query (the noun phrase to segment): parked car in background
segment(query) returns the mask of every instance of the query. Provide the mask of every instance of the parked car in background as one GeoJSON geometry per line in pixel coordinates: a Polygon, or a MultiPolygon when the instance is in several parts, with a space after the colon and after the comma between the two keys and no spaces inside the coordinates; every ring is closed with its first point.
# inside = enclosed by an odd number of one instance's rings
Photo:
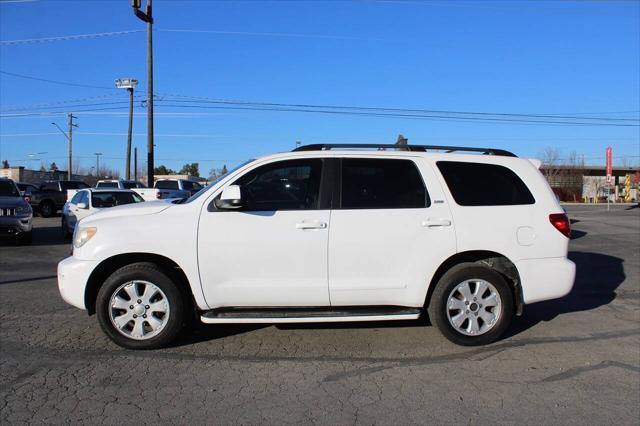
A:
{"type": "Polygon", "coordinates": [[[154,188],[159,190],[157,198],[159,199],[180,198],[189,197],[204,188],[197,182],[184,179],[159,179],[154,183],[154,188]]]}
{"type": "Polygon", "coordinates": [[[64,206],[62,214],[61,225],[64,235],[68,236],[72,234],[78,221],[103,209],[134,203],[145,202],[140,195],[133,191],[128,189],[106,188],[90,188],[78,190],[64,206]]]}
{"type": "Polygon", "coordinates": [[[159,191],[153,188],[147,188],[141,183],[137,181],[129,180],[101,180],[96,183],[96,188],[109,188],[130,189],[134,191],[140,195],[145,201],[151,201],[156,200],[160,198],[159,191]]]}
{"type": "Polygon", "coordinates": [[[143,184],[137,181],[133,180],[99,180],[96,185],[96,188],[111,188],[124,189],[128,189],[147,188],[143,184]]]}
{"type": "Polygon", "coordinates": [[[31,199],[30,203],[34,211],[40,213],[42,217],[50,217],[58,213],[57,211],[61,210],[67,200],[67,190],[72,189],[76,189],[89,188],[89,185],[81,181],[48,181],[41,184],[38,190],[31,193],[31,199]]]}
{"type": "Polygon", "coordinates": [[[38,188],[36,185],[28,183],[16,182],[16,186],[17,186],[20,192],[20,194],[30,205],[32,197],[32,193],[38,190],[38,188]]]}
{"type": "Polygon", "coordinates": [[[32,239],[32,225],[33,211],[29,203],[24,199],[14,181],[6,178],[0,178],[0,237],[8,237],[16,239],[23,244],[29,244],[32,239]]]}
{"type": "Polygon", "coordinates": [[[96,184],[96,188],[110,188],[131,189],[140,195],[145,201],[149,201],[161,199],[177,199],[189,197],[200,190],[203,186],[196,182],[184,179],[161,179],[155,182],[154,188],[148,188],[136,181],[114,180],[101,180],[96,184]]]}
{"type": "Polygon", "coordinates": [[[95,314],[102,329],[116,344],[133,349],[148,349],[168,345],[195,314],[206,324],[373,321],[416,319],[426,314],[448,340],[463,345],[484,345],[499,339],[525,304],[563,297],[572,290],[576,265],[567,258],[571,225],[536,163],[500,149],[420,146],[364,145],[377,151],[363,151],[363,145],[311,145],[298,147],[294,152],[271,155],[243,164],[187,200],[173,203],[149,202],[104,211],[83,220],[74,232],[73,255],[58,264],[58,286],[64,301],[95,314]]]}

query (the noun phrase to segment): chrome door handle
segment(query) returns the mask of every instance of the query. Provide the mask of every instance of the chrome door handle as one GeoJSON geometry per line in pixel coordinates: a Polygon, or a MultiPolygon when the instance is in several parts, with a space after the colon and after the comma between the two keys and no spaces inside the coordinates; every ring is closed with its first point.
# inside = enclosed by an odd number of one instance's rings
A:
{"type": "Polygon", "coordinates": [[[327,223],[323,222],[301,222],[296,224],[296,229],[304,230],[307,229],[323,229],[327,228],[327,223]]]}
{"type": "Polygon", "coordinates": [[[447,219],[439,218],[428,218],[428,219],[422,222],[422,226],[425,227],[446,227],[451,226],[451,220],[447,219]]]}

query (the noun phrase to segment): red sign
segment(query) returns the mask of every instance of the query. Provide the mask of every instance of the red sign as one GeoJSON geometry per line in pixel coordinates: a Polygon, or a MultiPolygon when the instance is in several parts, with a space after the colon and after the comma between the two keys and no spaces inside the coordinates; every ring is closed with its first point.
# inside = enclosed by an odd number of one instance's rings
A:
{"type": "Polygon", "coordinates": [[[609,145],[606,150],[606,176],[607,183],[611,183],[612,181],[612,149],[609,145]]]}

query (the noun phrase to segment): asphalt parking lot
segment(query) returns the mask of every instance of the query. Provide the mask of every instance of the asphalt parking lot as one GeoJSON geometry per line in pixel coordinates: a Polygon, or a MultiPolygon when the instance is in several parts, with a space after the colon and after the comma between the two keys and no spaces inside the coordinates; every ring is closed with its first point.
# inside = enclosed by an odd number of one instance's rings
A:
{"type": "Polygon", "coordinates": [[[177,345],[168,349],[148,352],[131,352],[113,345],[102,333],[95,318],[65,304],[58,294],[55,276],[57,262],[69,254],[70,244],[62,239],[58,218],[35,220],[34,245],[23,247],[0,242],[0,422],[4,424],[43,423],[178,423],[253,424],[257,423],[402,424],[522,423],[529,424],[637,424],[640,415],[640,209],[617,206],[610,212],[602,206],[567,206],[574,227],[570,256],[579,266],[574,291],[564,299],[527,306],[523,316],[515,320],[506,338],[492,345],[479,348],[458,347],[445,340],[427,321],[392,323],[300,325],[292,326],[201,326],[183,336],[177,345]]]}

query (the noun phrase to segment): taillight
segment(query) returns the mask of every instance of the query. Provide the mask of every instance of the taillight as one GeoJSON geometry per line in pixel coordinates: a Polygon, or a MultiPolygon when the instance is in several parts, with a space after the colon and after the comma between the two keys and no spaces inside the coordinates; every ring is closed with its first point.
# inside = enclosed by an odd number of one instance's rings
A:
{"type": "Polygon", "coordinates": [[[560,232],[568,238],[570,238],[571,234],[570,223],[568,216],[565,214],[557,213],[555,214],[550,214],[549,219],[552,225],[560,232]]]}
{"type": "Polygon", "coordinates": [[[161,193],[159,190],[156,194],[156,198],[159,199],[161,199],[162,198],[161,193]]]}

